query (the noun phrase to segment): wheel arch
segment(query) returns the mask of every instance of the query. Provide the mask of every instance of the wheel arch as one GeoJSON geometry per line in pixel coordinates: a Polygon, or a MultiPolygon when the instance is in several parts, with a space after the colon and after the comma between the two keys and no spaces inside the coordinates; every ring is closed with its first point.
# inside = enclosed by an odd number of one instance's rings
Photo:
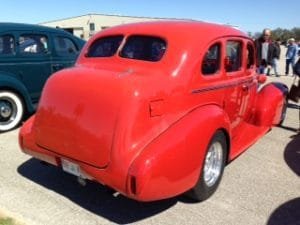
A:
{"type": "MultiPolygon", "coordinates": [[[[127,194],[133,198],[145,201],[154,200],[172,197],[185,192],[194,186],[200,177],[204,159],[207,149],[208,144],[215,133],[220,129],[225,135],[228,148],[230,148],[230,123],[227,115],[222,108],[216,105],[204,105],[192,111],[182,118],[166,131],[150,143],[134,160],[129,169],[127,181],[127,194]],[[159,193],[155,190],[160,189],[159,193]],[[198,137],[200,132],[201,138],[198,137]],[[135,187],[132,187],[133,183],[135,187]]],[[[229,151],[227,151],[227,158],[229,158],[229,151]]]]}
{"type": "Polygon", "coordinates": [[[265,126],[270,127],[279,124],[281,118],[281,114],[288,91],[288,87],[284,84],[277,82],[273,82],[264,86],[258,93],[255,105],[255,110],[253,116],[249,122],[253,124],[259,126],[265,126]]]}
{"type": "Polygon", "coordinates": [[[229,164],[230,160],[230,155],[231,145],[231,141],[229,133],[227,129],[223,128],[219,128],[216,132],[219,130],[224,133],[226,144],[227,144],[226,155],[226,164],[229,164]]]}
{"type": "Polygon", "coordinates": [[[28,92],[26,88],[22,82],[15,78],[1,73],[0,76],[0,91],[10,91],[18,95],[24,104],[24,109],[26,113],[30,114],[34,112],[34,108],[28,92]]]}

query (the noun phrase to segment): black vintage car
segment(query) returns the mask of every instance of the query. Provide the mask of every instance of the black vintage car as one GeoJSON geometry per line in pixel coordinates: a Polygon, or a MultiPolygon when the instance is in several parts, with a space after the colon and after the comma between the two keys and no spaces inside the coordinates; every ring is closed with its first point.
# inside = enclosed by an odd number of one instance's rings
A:
{"type": "Polygon", "coordinates": [[[12,129],[18,125],[22,120],[24,116],[33,113],[37,104],[43,87],[49,76],[55,72],[64,68],[72,66],[75,62],[79,53],[85,42],[78,38],[63,30],[36,25],[9,23],[0,23],[0,132],[12,129]]]}

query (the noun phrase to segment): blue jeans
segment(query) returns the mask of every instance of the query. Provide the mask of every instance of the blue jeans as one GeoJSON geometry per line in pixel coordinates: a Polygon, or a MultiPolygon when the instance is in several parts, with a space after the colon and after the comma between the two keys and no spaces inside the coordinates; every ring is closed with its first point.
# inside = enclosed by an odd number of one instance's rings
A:
{"type": "Polygon", "coordinates": [[[272,66],[274,69],[274,73],[277,77],[278,75],[278,59],[277,58],[273,58],[272,62],[272,66]]]}
{"type": "Polygon", "coordinates": [[[266,67],[268,66],[260,65],[257,70],[258,73],[260,74],[264,74],[269,75],[270,73],[270,68],[266,67]]]}
{"type": "Polygon", "coordinates": [[[288,75],[289,73],[289,68],[291,64],[292,66],[292,71],[295,65],[295,59],[286,59],[286,63],[285,74],[288,75]]]}

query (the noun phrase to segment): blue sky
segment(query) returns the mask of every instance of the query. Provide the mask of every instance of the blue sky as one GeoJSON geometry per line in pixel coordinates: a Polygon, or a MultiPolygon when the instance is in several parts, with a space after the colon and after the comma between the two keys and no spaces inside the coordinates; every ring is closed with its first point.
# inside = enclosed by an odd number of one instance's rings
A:
{"type": "Polygon", "coordinates": [[[236,25],[240,27],[243,31],[258,32],[267,27],[274,29],[278,27],[285,28],[300,27],[300,0],[278,1],[264,1],[260,0],[244,1],[216,1],[184,0],[163,1],[155,0],[148,1],[128,0],[111,0],[107,1],[99,0],[87,0],[81,1],[59,0],[44,1],[28,0],[24,1],[18,0],[6,0],[1,6],[0,22],[12,22],[37,23],[60,19],[92,13],[125,15],[132,16],[160,17],[175,18],[184,18],[236,25]]]}

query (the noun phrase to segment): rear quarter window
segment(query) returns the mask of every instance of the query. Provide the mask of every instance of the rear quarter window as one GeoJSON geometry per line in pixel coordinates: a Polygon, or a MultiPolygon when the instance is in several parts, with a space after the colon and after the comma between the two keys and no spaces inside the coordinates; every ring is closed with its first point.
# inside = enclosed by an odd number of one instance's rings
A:
{"type": "Polygon", "coordinates": [[[160,61],[165,53],[167,45],[165,41],[159,37],[147,36],[133,35],[128,38],[121,52],[120,51],[120,56],[124,58],[139,60],[155,62],[160,61]]]}
{"type": "Polygon", "coordinates": [[[76,45],[70,38],[57,36],[57,37],[54,38],[54,45],[57,55],[62,56],[69,56],[76,55],[79,51],[77,46],[76,45]]]}
{"type": "Polygon", "coordinates": [[[15,53],[15,45],[13,36],[9,35],[3,35],[1,36],[0,37],[0,56],[5,56],[10,55],[15,53]]]}
{"type": "Polygon", "coordinates": [[[203,75],[207,76],[216,74],[220,71],[221,53],[221,45],[220,43],[216,43],[211,46],[206,53],[204,58],[202,62],[202,68],[201,70],[203,75]]]}

